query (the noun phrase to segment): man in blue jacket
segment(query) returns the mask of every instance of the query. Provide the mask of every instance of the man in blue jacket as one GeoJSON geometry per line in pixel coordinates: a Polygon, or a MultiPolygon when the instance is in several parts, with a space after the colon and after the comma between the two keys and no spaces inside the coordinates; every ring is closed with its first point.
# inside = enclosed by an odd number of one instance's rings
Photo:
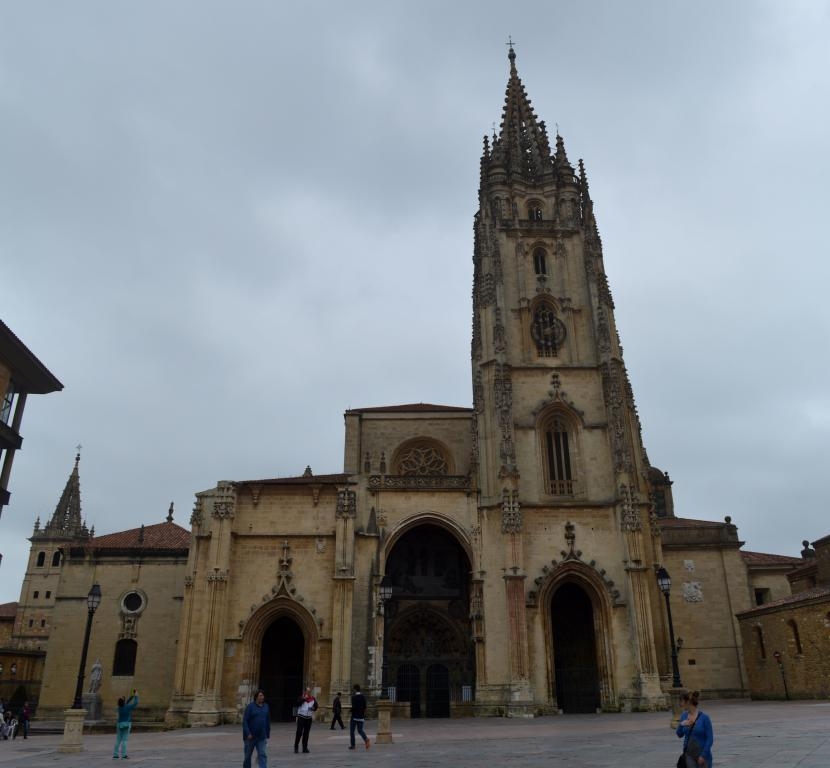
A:
{"type": "Polygon", "coordinates": [[[267,768],[267,741],[270,737],[270,713],[269,708],[265,701],[264,691],[260,689],[257,693],[254,701],[250,702],[246,708],[243,718],[243,729],[244,753],[243,768],[251,768],[251,758],[255,747],[257,751],[258,768],[267,768]]]}

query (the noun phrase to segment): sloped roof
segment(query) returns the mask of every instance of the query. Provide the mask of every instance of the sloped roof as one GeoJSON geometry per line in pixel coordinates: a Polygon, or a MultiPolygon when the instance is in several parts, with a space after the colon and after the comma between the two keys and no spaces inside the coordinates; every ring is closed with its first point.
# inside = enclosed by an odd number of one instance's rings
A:
{"type": "Polygon", "coordinates": [[[804,562],[803,558],[773,554],[748,551],[742,551],[741,554],[745,562],[750,566],[787,566],[794,567],[802,565],[804,562]]]}
{"type": "Polygon", "coordinates": [[[342,473],[339,474],[307,475],[279,478],[274,478],[255,480],[239,481],[235,484],[242,485],[297,485],[320,484],[331,484],[340,485],[348,482],[350,475],[342,473]]]}
{"type": "Polygon", "coordinates": [[[665,518],[659,518],[659,523],[660,527],[676,527],[678,528],[687,527],[710,528],[721,527],[728,524],[723,522],[673,517],[667,517],[665,518]]]}
{"type": "Polygon", "coordinates": [[[97,536],[89,540],[87,546],[93,549],[102,550],[110,549],[115,550],[133,549],[150,550],[189,550],[191,535],[190,531],[173,522],[164,522],[157,524],[140,527],[101,536],[97,536]]]}
{"type": "Polygon", "coordinates": [[[18,607],[18,602],[7,602],[9,603],[0,604],[0,619],[15,619],[18,607]]]}
{"type": "Polygon", "coordinates": [[[399,413],[410,412],[414,413],[435,412],[442,412],[471,413],[473,408],[432,404],[426,403],[408,404],[350,409],[346,411],[347,414],[366,413],[380,413],[384,412],[395,413],[399,413]]]}
{"type": "Polygon", "coordinates": [[[0,319],[0,354],[12,369],[12,377],[17,385],[25,392],[36,394],[44,394],[63,389],[63,385],[11,330],[4,322],[0,319]]]}
{"type": "Polygon", "coordinates": [[[817,586],[801,592],[771,601],[755,608],[739,612],[735,616],[750,616],[763,613],[773,609],[784,607],[791,607],[803,602],[803,603],[824,598],[830,599],[830,586],[826,585],[822,586],[817,586]]]}

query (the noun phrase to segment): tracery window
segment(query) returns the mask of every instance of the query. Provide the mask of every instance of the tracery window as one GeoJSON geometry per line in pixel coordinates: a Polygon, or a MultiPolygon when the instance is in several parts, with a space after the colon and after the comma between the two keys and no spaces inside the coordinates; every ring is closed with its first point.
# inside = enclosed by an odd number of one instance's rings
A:
{"type": "Polygon", "coordinates": [[[537,348],[538,355],[542,357],[551,357],[556,356],[565,339],[566,333],[565,325],[556,315],[552,306],[546,302],[539,302],[534,311],[531,329],[531,334],[537,348]]]}
{"type": "Polygon", "coordinates": [[[420,442],[404,447],[396,461],[397,470],[396,474],[407,476],[426,476],[445,475],[449,474],[449,462],[438,446],[430,442],[420,442]]]}
{"type": "Polygon", "coordinates": [[[546,254],[545,250],[542,248],[536,248],[533,252],[533,257],[535,274],[542,276],[547,275],[546,254]]]}
{"type": "Polygon", "coordinates": [[[557,496],[570,495],[574,494],[575,476],[572,458],[572,442],[567,423],[560,415],[555,415],[548,423],[544,431],[544,445],[547,476],[548,493],[557,496]]]}

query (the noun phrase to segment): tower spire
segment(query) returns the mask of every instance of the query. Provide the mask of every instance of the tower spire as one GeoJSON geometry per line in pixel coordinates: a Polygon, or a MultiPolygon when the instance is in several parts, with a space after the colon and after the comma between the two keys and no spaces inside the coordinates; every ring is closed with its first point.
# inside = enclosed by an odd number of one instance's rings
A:
{"type": "Polygon", "coordinates": [[[77,451],[74,466],[52,516],[44,529],[46,533],[78,536],[86,534],[86,527],[82,521],[81,514],[80,485],[79,475],[80,445],[77,451]]]}
{"type": "Polygon", "coordinates": [[[516,54],[511,40],[509,44],[509,52],[510,72],[506,92],[501,124],[498,136],[494,136],[491,155],[488,162],[489,170],[502,173],[506,172],[508,177],[519,177],[531,182],[540,182],[543,176],[551,170],[550,150],[545,128],[537,119],[516,68],[516,54]]]}

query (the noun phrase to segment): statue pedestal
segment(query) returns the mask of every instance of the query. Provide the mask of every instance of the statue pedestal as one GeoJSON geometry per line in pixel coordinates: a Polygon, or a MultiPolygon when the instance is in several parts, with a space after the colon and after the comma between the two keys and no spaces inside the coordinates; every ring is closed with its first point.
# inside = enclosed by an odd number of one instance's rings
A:
{"type": "Polygon", "coordinates": [[[82,695],[82,704],[87,713],[86,720],[95,722],[101,720],[102,706],[101,697],[99,693],[86,693],[82,695]]]}
{"type": "Polygon", "coordinates": [[[376,702],[378,717],[378,724],[376,738],[376,744],[389,744],[393,743],[391,728],[391,713],[394,702],[388,699],[381,699],[376,702]]]}
{"type": "Polygon", "coordinates": [[[64,710],[65,722],[63,738],[57,749],[59,753],[75,753],[83,751],[83,725],[86,714],[86,709],[69,709],[64,710]]]}

